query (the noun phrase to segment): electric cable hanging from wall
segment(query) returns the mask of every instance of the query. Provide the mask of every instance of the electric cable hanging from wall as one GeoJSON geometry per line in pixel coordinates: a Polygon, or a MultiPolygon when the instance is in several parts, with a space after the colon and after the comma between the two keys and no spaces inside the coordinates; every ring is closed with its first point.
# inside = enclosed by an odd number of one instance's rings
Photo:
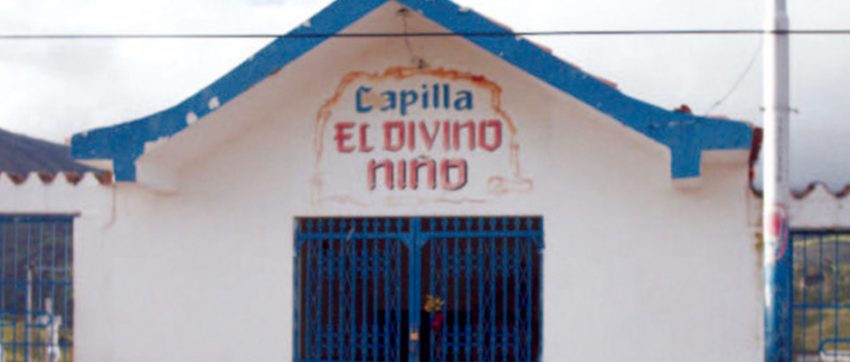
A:
{"type": "Polygon", "coordinates": [[[418,56],[413,49],[410,39],[410,37],[406,35],[410,34],[408,26],[409,8],[402,8],[396,13],[401,17],[403,29],[403,34],[405,34],[403,37],[404,43],[408,53],[411,59],[412,64],[416,66],[419,69],[423,69],[427,67],[427,64],[423,57],[418,56]]]}
{"type": "Polygon", "coordinates": [[[738,88],[746,77],[751,71],[756,62],[759,58],[762,53],[762,49],[764,44],[764,40],[765,39],[761,38],[758,44],[754,53],[749,62],[745,68],[724,96],[714,103],[704,114],[705,116],[709,116],[714,110],[725,102],[738,88]]]}

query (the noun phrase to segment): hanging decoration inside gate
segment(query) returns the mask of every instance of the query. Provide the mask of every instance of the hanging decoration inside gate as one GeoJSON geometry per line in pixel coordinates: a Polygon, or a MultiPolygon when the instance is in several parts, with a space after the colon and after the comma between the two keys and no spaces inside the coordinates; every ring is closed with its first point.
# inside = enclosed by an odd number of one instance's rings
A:
{"type": "Polygon", "coordinates": [[[351,72],[344,77],[333,95],[318,112],[316,126],[316,166],[313,182],[313,200],[321,202],[331,201],[368,205],[381,200],[396,204],[432,202],[484,202],[511,192],[531,190],[533,181],[521,175],[516,123],[502,108],[502,87],[480,75],[445,69],[394,67],[381,73],[351,72]]]}

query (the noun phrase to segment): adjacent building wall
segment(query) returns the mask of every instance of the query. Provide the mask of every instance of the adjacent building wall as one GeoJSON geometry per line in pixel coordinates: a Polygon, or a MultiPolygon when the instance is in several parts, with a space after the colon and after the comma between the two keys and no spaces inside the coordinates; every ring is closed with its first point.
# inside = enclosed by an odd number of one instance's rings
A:
{"type": "MultiPolygon", "coordinates": [[[[115,186],[109,184],[103,176],[99,179],[93,174],[31,174],[22,179],[17,176],[15,181],[9,174],[0,173],[0,214],[11,215],[74,215],[73,249],[74,253],[73,262],[74,312],[75,316],[73,345],[78,356],[92,355],[92,351],[109,349],[112,342],[109,328],[111,323],[99,316],[110,315],[112,310],[121,309],[102,303],[101,294],[110,292],[111,275],[103,272],[110,263],[110,250],[102,231],[117,221],[114,206],[115,186]]],[[[90,359],[94,361],[109,361],[109,359],[90,359]]]]}

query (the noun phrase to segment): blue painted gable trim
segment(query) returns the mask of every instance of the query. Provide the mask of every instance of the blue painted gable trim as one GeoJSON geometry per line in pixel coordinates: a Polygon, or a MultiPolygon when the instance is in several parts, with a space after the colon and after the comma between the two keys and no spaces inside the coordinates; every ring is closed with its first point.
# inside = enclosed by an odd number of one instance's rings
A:
{"type": "MultiPolygon", "coordinates": [[[[466,37],[473,43],[547,83],[571,95],[639,132],[669,147],[672,157],[672,177],[677,178],[699,177],[702,150],[747,149],[751,147],[752,129],[747,123],[724,121],[668,111],[627,96],[616,89],[581,71],[525,39],[509,37],[466,37]]],[[[398,0],[408,6],[418,10],[426,17],[455,33],[481,33],[510,31],[474,12],[469,11],[447,0],[398,0]]]]}
{"type": "MultiPolygon", "coordinates": [[[[266,78],[322,43],[326,38],[315,37],[293,38],[282,37],[277,39],[227,74],[191,97],[172,108],[150,116],[115,126],[93,130],[74,135],[71,144],[72,157],[79,159],[112,159],[116,181],[136,181],[135,160],[144,154],[144,144],[177,134],[188,126],[190,118],[200,119],[214,110],[209,106],[211,100],[216,99],[219,105],[224,105],[266,78]]],[[[333,3],[311,18],[309,22],[291,31],[288,35],[315,34],[336,34],[387,1],[385,0],[341,0],[333,3]]]]}
{"type": "MultiPolygon", "coordinates": [[[[699,177],[702,152],[708,150],[747,150],[751,147],[752,129],[747,123],[724,121],[668,111],[632,98],[561,60],[524,39],[511,37],[473,37],[466,37],[471,42],[558,89],[567,93],[669,148],[672,156],[671,166],[673,178],[699,177]]],[[[77,158],[113,159],[117,181],[135,181],[135,160],[142,155],[145,143],[176,134],[187,126],[187,115],[191,113],[199,119],[210,112],[209,101],[215,97],[223,105],[326,40],[321,38],[279,38],[250,59],[211,85],[175,107],[158,114],[135,121],[74,136],[72,143],[72,155],[77,158]]],[[[453,32],[460,33],[503,32],[507,30],[476,13],[462,8],[448,0],[396,0],[453,32]]],[[[332,34],[337,33],[387,1],[385,0],[338,0],[311,19],[309,27],[301,26],[289,34],[332,34]]]]}

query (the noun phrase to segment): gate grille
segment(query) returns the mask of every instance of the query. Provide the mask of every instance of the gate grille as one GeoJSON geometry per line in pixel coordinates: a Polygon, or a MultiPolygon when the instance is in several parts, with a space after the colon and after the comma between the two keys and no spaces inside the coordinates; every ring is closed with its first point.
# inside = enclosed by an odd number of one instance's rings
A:
{"type": "Polygon", "coordinates": [[[537,217],[466,217],[462,218],[306,218],[297,220],[295,240],[295,361],[538,361],[541,354],[542,305],[541,300],[542,240],[542,219],[537,217]]]}
{"type": "Polygon", "coordinates": [[[299,272],[300,308],[296,315],[298,325],[297,350],[301,360],[322,361],[397,361],[406,359],[407,340],[402,338],[407,327],[407,296],[406,269],[407,251],[399,236],[410,229],[407,220],[373,219],[308,219],[299,221],[296,264],[299,272]]]}
{"type": "Polygon", "coordinates": [[[823,361],[850,360],[850,232],[837,230],[824,230],[820,231],[796,231],[791,234],[794,248],[794,299],[793,310],[794,354],[799,361],[823,361]]]}
{"type": "Polygon", "coordinates": [[[534,219],[431,219],[423,221],[423,229],[432,236],[423,247],[423,306],[428,299],[443,301],[445,305],[442,311],[428,313],[422,326],[423,344],[423,361],[538,361],[540,346],[540,257],[535,237],[540,224],[534,219]]]}
{"type": "Polygon", "coordinates": [[[72,267],[72,218],[65,216],[0,216],[0,338],[5,362],[58,361],[72,361],[73,324],[72,267]]]}

